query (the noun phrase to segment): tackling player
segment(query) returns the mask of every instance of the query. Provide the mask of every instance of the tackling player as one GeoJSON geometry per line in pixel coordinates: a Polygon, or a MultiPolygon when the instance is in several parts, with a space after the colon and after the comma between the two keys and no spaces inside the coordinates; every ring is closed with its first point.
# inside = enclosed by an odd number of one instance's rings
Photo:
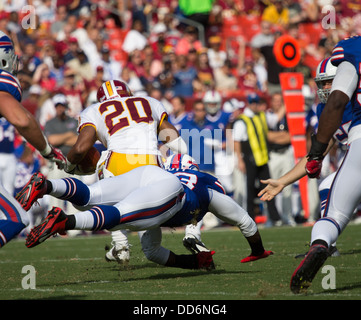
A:
{"type": "MultiPolygon", "coordinates": [[[[168,215],[164,221],[154,219],[152,215],[157,213],[158,209],[150,206],[140,197],[145,191],[144,187],[134,189],[129,195],[122,196],[122,192],[113,193],[131,180],[134,187],[150,169],[157,173],[161,169],[149,166],[135,169],[127,173],[108,180],[102,180],[88,187],[80,181],[74,178],[55,180],[44,180],[38,191],[32,194],[32,203],[45,193],[65,199],[78,206],[89,206],[96,205],[88,211],[81,212],[68,216],[59,208],[53,208],[44,221],[30,232],[26,242],[28,247],[36,246],[54,234],[63,232],[70,229],[93,230],[97,229],[126,228],[137,231],[146,230],[140,233],[140,237],[143,251],[148,259],[161,265],[191,269],[212,268],[212,256],[214,252],[200,252],[194,255],[177,255],[161,246],[161,227],[176,227],[200,221],[208,210],[214,213],[217,217],[230,224],[238,226],[250,245],[252,251],[249,256],[241,260],[242,263],[258,260],[269,256],[273,252],[264,250],[261,238],[255,223],[246,212],[232,199],[224,193],[224,189],[218,180],[211,175],[194,170],[180,169],[190,167],[185,157],[187,163],[178,163],[177,168],[165,173],[181,182],[183,186],[182,199],[173,216],[168,215]],[[139,216],[139,211],[136,207],[141,207],[148,214],[139,216]],[[70,194],[69,190],[70,184],[74,186],[70,194]],[[121,200],[116,203],[117,199],[121,200]]],[[[156,190],[156,182],[147,179],[147,191],[156,190]]],[[[161,194],[154,196],[154,191],[150,198],[154,201],[163,198],[161,194]]]]}
{"type": "Polygon", "coordinates": [[[351,101],[352,107],[352,119],[348,135],[348,149],[341,165],[338,169],[328,195],[324,216],[313,225],[311,236],[311,246],[306,256],[301,262],[292,275],[290,285],[292,293],[297,293],[307,290],[317,273],[329,256],[329,246],[335,242],[352,217],[354,211],[361,199],[361,166],[360,162],[361,140],[361,36],[356,36],[340,41],[334,48],[330,60],[333,65],[338,66],[329,97],[320,117],[317,135],[313,136],[311,148],[307,156],[306,171],[311,178],[318,177],[322,167],[322,161],[328,146],[328,142],[339,127],[347,104],[351,101]]]}
{"type": "MultiPolygon", "coordinates": [[[[65,158],[59,150],[52,147],[44,136],[36,120],[20,103],[22,96],[22,89],[16,76],[18,67],[18,58],[15,52],[11,39],[4,33],[0,30],[0,117],[4,118],[15,127],[20,134],[41,153],[43,157],[56,163],[61,169],[66,163],[65,158]]],[[[21,230],[27,226],[29,222],[28,216],[15,199],[0,185],[0,247],[2,247],[21,232],[21,230]]]]}
{"type": "MultiPolygon", "coordinates": [[[[112,80],[102,83],[97,92],[97,98],[99,102],[87,107],[80,113],[78,130],[79,134],[76,143],[68,153],[65,171],[71,174],[82,174],[78,169],[77,165],[98,139],[108,150],[102,154],[98,171],[100,178],[106,178],[126,173],[138,167],[147,165],[160,166],[160,153],[158,149],[158,137],[171,150],[178,153],[187,153],[187,146],[172,124],[167,121],[167,113],[162,103],[152,97],[144,96],[134,96],[126,83],[118,80],[112,80]]],[[[106,255],[107,260],[118,259],[124,259],[125,264],[129,259],[129,245],[125,230],[112,232],[113,247],[106,255]]],[[[28,191],[17,195],[17,198],[22,205],[27,199],[28,191]]],[[[165,171],[158,171],[155,178],[149,175],[149,179],[159,179],[158,175],[165,176],[165,171]]],[[[33,182],[28,182],[28,188],[32,188],[33,182]]],[[[166,189],[168,185],[164,184],[161,188],[166,189]]]]}

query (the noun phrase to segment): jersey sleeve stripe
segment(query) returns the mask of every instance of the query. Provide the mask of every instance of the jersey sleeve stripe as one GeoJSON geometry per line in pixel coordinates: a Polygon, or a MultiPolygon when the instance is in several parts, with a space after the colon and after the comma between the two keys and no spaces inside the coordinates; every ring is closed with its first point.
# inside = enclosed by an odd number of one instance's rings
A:
{"type": "Polygon", "coordinates": [[[86,123],[83,123],[78,129],[78,133],[80,133],[80,132],[83,128],[87,126],[91,126],[94,127],[95,131],[96,130],[96,126],[92,123],[88,123],[90,122],[86,123]]]}
{"type": "Polygon", "coordinates": [[[161,115],[161,118],[158,126],[158,130],[159,130],[163,122],[163,121],[168,119],[168,114],[166,112],[162,112],[164,113],[161,115]]]}
{"type": "Polygon", "coordinates": [[[1,78],[0,77],[0,82],[2,83],[9,84],[16,88],[19,92],[21,95],[21,89],[20,89],[18,84],[15,82],[7,79],[1,78]]]}

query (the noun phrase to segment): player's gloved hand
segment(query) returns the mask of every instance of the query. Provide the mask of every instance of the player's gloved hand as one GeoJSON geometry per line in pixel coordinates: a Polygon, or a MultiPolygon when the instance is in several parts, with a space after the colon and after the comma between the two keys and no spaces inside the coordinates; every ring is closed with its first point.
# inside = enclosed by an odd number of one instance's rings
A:
{"type": "Polygon", "coordinates": [[[65,167],[66,163],[66,158],[63,154],[60,149],[55,148],[51,146],[50,147],[51,149],[49,153],[42,154],[43,157],[52,162],[55,162],[57,166],[59,169],[63,169],[65,167]]]}
{"type": "Polygon", "coordinates": [[[307,175],[311,178],[319,178],[321,173],[322,165],[322,161],[324,157],[324,154],[327,149],[328,145],[320,142],[316,140],[316,135],[312,134],[314,135],[311,135],[311,139],[312,143],[310,151],[307,156],[307,160],[308,160],[305,167],[307,175]]]}
{"type": "Polygon", "coordinates": [[[78,165],[76,164],[72,164],[66,157],[66,164],[64,168],[64,171],[67,173],[74,175],[88,175],[89,173],[84,172],[80,170],[78,165]]]}
{"type": "Polygon", "coordinates": [[[72,164],[66,157],[66,163],[64,167],[64,171],[67,173],[71,174],[75,174],[76,169],[77,165],[76,164],[72,164]]]}

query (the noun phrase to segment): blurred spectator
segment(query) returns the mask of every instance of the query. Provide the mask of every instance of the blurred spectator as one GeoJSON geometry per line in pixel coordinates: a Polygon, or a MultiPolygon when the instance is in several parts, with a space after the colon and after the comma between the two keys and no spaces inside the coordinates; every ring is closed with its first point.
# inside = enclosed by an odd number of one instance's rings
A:
{"type": "Polygon", "coordinates": [[[162,56],[156,56],[151,46],[147,44],[143,50],[144,60],[144,62],[148,62],[150,63],[149,68],[149,75],[154,78],[158,77],[158,76],[163,69],[162,56]]]}
{"type": "Polygon", "coordinates": [[[273,0],[273,2],[266,7],[263,12],[262,16],[262,20],[268,21],[269,22],[273,25],[283,28],[287,27],[287,26],[289,22],[289,12],[287,7],[285,1],[279,0],[273,0]]]}
{"type": "Polygon", "coordinates": [[[201,171],[209,172],[214,174],[215,167],[214,158],[214,154],[212,148],[209,144],[206,144],[206,141],[212,141],[213,133],[213,128],[210,122],[206,118],[206,114],[207,114],[204,103],[200,99],[193,102],[192,112],[188,114],[183,124],[181,131],[181,135],[184,140],[187,144],[189,154],[195,159],[198,164],[201,171]]]}
{"type": "Polygon", "coordinates": [[[128,84],[129,87],[133,93],[133,94],[138,95],[145,95],[146,93],[145,88],[140,79],[136,74],[136,73],[129,68],[130,67],[125,66],[122,70],[120,76],[120,80],[123,81],[128,84]]]}
{"type": "Polygon", "coordinates": [[[25,44],[24,51],[23,56],[22,54],[23,71],[32,75],[33,75],[36,69],[42,62],[40,58],[38,58],[37,53],[37,49],[35,43],[31,42],[29,42],[25,44]]]}
{"type": "MultiPolygon", "coordinates": [[[[44,132],[50,144],[57,148],[59,148],[65,156],[66,156],[71,148],[74,144],[77,138],[77,132],[78,120],[67,114],[69,110],[66,96],[62,94],[57,94],[52,98],[52,102],[55,107],[55,116],[46,122],[44,129],[44,132]]],[[[70,176],[62,170],[60,170],[52,163],[48,161],[48,168],[49,170],[47,178],[50,179],[58,179],[70,176]]],[[[63,201],[50,196],[49,201],[50,207],[55,206],[63,206],[67,204],[63,201]]]]}
{"type": "Polygon", "coordinates": [[[59,32],[63,29],[66,24],[67,14],[67,10],[66,6],[62,5],[58,6],[57,6],[55,14],[55,19],[53,23],[51,24],[50,29],[51,34],[54,39],[56,39],[59,32]]]}
{"type": "Polygon", "coordinates": [[[78,41],[75,37],[69,37],[68,41],[65,42],[64,48],[62,53],[64,57],[63,59],[65,63],[73,59],[76,59],[78,50],[81,50],[79,46],[78,41]]]}
{"type": "MultiPolygon", "coordinates": [[[[272,93],[281,91],[279,76],[280,72],[284,72],[285,68],[278,63],[273,52],[273,44],[271,45],[267,45],[263,46],[260,48],[260,52],[263,56],[265,60],[266,64],[265,64],[267,71],[267,89],[269,94],[274,94],[272,93]]],[[[280,35],[281,37],[281,33],[277,31],[275,34],[275,42],[280,35]]]]}
{"type": "Polygon", "coordinates": [[[170,101],[167,101],[169,100],[165,98],[162,92],[159,88],[153,87],[152,86],[149,90],[149,96],[154,98],[159,101],[163,104],[168,114],[171,114],[173,107],[170,101]]]}
{"type": "Polygon", "coordinates": [[[208,55],[206,50],[199,52],[197,57],[196,64],[196,68],[198,75],[198,79],[201,83],[204,88],[204,90],[208,90],[213,87],[214,87],[214,75],[213,70],[209,63],[208,55]]]}
{"type": "Polygon", "coordinates": [[[56,10],[54,1],[50,0],[42,0],[40,4],[37,6],[36,10],[36,14],[38,15],[40,23],[52,23],[55,19],[55,12],[56,10]]]}
{"type": "Polygon", "coordinates": [[[245,91],[246,94],[249,94],[251,92],[261,91],[261,87],[256,74],[254,70],[254,62],[251,60],[247,60],[244,65],[244,67],[240,72],[240,74],[238,80],[238,88],[241,90],[245,91]]]}
{"type": "Polygon", "coordinates": [[[183,37],[178,41],[176,46],[175,49],[175,53],[178,55],[187,55],[191,49],[196,49],[194,50],[198,51],[202,48],[202,44],[198,39],[197,30],[195,27],[191,26],[187,26],[184,31],[183,37]]]}
{"type": "Polygon", "coordinates": [[[274,42],[274,35],[272,29],[272,23],[266,20],[262,20],[260,25],[261,29],[259,33],[258,33],[252,37],[250,44],[252,48],[260,48],[264,46],[272,45],[274,42]]]}
{"type": "Polygon", "coordinates": [[[167,57],[166,56],[163,60],[163,69],[159,75],[158,76],[158,80],[160,84],[160,89],[162,90],[163,94],[167,91],[172,89],[175,83],[174,77],[173,75],[172,64],[171,60],[167,57]]]}
{"type": "Polygon", "coordinates": [[[16,161],[14,141],[15,139],[15,127],[6,120],[5,118],[1,117],[0,120],[0,175],[0,183],[10,194],[14,194],[14,187],[16,171],[16,161]]]}
{"type": "Polygon", "coordinates": [[[66,155],[74,144],[77,138],[77,125],[78,127],[77,119],[72,118],[67,115],[68,108],[68,104],[66,96],[62,94],[57,94],[52,98],[55,108],[56,112],[56,116],[52,119],[47,122],[45,126],[44,131],[48,139],[50,144],[59,149],[66,155]]]}
{"type": "Polygon", "coordinates": [[[54,53],[53,57],[52,55],[53,66],[51,69],[51,71],[55,78],[58,86],[62,86],[64,79],[64,71],[65,67],[64,65],[64,61],[60,56],[58,53],[54,53]]]}
{"type": "Polygon", "coordinates": [[[66,63],[66,66],[75,71],[77,75],[81,77],[85,80],[89,81],[93,79],[95,75],[92,67],[89,62],[87,57],[83,50],[79,49],[78,49],[76,53],[76,57],[75,57],[66,63]]]}
{"type": "Polygon", "coordinates": [[[83,82],[77,82],[75,78],[76,76],[76,72],[69,68],[65,68],[64,75],[64,82],[62,86],[58,88],[58,92],[65,95],[68,103],[68,115],[76,119],[77,119],[80,113],[83,109],[83,102],[89,93],[85,89],[83,82]]]}
{"type": "Polygon", "coordinates": [[[104,69],[102,66],[98,66],[96,69],[95,77],[89,81],[85,80],[85,85],[89,92],[93,91],[93,90],[97,91],[99,87],[103,84],[104,81],[106,81],[104,77],[104,69]]]}
{"type": "Polygon", "coordinates": [[[40,65],[39,65],[35,72],[33,76],[33,82],[34,84],[38,84],[43,90],[47,91],[52,92],[56,89],[57,85],[56,79],[54,75],[52,74],[48,65],[44,63],[40,65]]]}
{"type": "Polygon", "coordinates": [[[39,100],[42,94],[42,89],[39,85],[35,84],[30,87],[29,92],[29,96],[25,99],[22,100],[22,105],[30,112],[36,117],[37,117],[37,113],[40,106],[39,100]]]}
{"type": "Polygon", "coordinates": [[[186,110],[185,100],[183,97],[179,96],[174,96],[171,100],[172,107],[172,111],[169,113],[169,117],[168,119],[170,123],[172,123],[179,132],[182,128],[183,127],[186,120],[187,115],[186,110]]]}
{"type": "Polygon", "coordinates": [[[131,30],[126,34],[122,47],[122,49],[128,53],[132,52],[135,50],[140,50],[144,49],[144,48],[148,42],[148,41],[144,34],[143,35],[144,30],[143,23],[139,20],[134,20],[132,26],[131,30]]]}
{"type": "Polygon", "coordinates": [[[187,55],[179,55],[177,58],[178,69],[174,74],[175,85],[173,86],[174,95],[179,96],[188,97],[192,97],[193,93],[193,82],[197,77],[197,72],[195,68],[188,66],[187,61],[187,55]]]}
{"type": "Polygon", "coordinates": [[[315,22],[318,20],[319,14],[319,8],[316,0],[299,1],[297,0],[289,0],[288,3],[287,7],[289,12],[289,22],[290,24],[306,22],[315,22]]]}
{"type": "Polygon", "coordinates": [[[9,19],[6,26],[7,30],[9,30],[11,34],[16,34],[19,32],[20,32],[21,27],[19,24],[19,13],[14,11],[9,14],[9,19]]]}
{"type": "Polygon", "coordinates": [[[209,47],[210,47],[207,52],[210,66],[215,70],[218,68],[223,66],[227,58],[227,54],[225,50],[221,50],[221,42],[222,40],[220,36],[213,36],[209,38],[209,47]]]}
{"type": "Polygon", "coordinates": [[[102,57],[101,66],[103,67],[104,71],[104,79],[110,80],[113,79],[118,79],[120,76],[121,71],[122,67],[120,63],[111,57],[110,51],[108,47],[104,46],[101,50],[102,57]]]}
{"type": "Polygon", "coordinates": [[[126,65],[129,69],[135,73],[139,78],[144,75],[145,72],[143,64],[143,60],[142,53],[141,51],[137,49],[129,53],[128,57],[128,61],[126,65]]]}
{"type": "Polygon", "coordinates": [[[230,91],[238,89],[237,85],[238,81],[237,79],[232,72],[232,63],[230,60],[226,60],[222,66],[214,70],[215,86],[215,87],[218,91],[225,90],[230,91]]]}

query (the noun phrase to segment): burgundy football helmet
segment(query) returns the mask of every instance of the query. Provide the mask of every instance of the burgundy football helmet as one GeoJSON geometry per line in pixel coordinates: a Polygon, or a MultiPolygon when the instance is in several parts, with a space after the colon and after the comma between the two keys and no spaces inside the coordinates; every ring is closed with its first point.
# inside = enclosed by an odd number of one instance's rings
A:
{"type": "Polygon", "coordinates": [[[104,82],[99,88],[97,92],[97,101],[102,102],[109,99],[114,98],[118,96],[122,97],[126,97],[133,96],[132,92],[131,91],[126,83],[119,80],[111,80],[104,82]]]}

